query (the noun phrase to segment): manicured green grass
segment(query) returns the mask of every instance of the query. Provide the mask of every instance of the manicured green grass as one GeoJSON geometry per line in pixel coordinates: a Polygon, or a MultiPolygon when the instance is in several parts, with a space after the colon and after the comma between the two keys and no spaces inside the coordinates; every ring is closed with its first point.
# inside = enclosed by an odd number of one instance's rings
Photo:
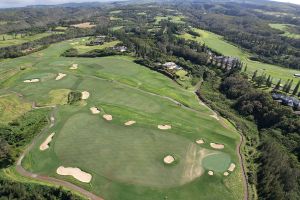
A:
{"type": "Polygon", "coordinates": [[[25,158],[22,164],[25,168],[36,173],[51,176],[69,181],[89,190],[107,199],[117,200],[122,199],[141,199],[141,194],[145,200],[168,199],[202,199],[242,199],[243,189],[241,182],[241,172],[236,151],[236,146],[240,138],[236,131],[225,127],[218,121],[210,116],[211,112],[207,107],[200,105],[195,94],[181,87],[170,79],[141,65],[134,63],[132,57],[120,56],[97,58],[62,58],[60,54],[71,47],[73,43],[80,42],[82,38],[52,45],[45,50],[26,56],[0,62],[0,70],[16,69],[23,64],[30,67],[14,75],[6,86],[8,91],[12,90],[23,94],[24,100],[34,101],[39,105],[63,104],[66,100],[66,94],[68,90],[86,91],[90,92],[90,98],[75,105],[59,105],[55,114],[55,125],[38,140],[35,147],[25,158]],[[61,165],[68,167],[78,167],[84,171],[91,174],[93,178],[90,184],[84,184],[71,177],[59,176],[55,170],[61,165]],[[39,150],[39,146],[52,132],[56,132],[49,149],[43,152],[39,150]],[[235,171],[227,177],[222,176],[231,162],[238,163],[235,171]],[[170,166],[163,163],[163,158],[170,154],[176,158],[176,162],[170,166]],[[223,143],[226,147],[222,150],[215,150],[210,147],[209,142],[223,143]],[[98,115],[92,115],[89,108],[96,105],[102,112],[98,115]],[[173,128],[169,130],[159,130],[156,126],[161,124],[170,124],[173,128]],[[30,78],[40,78],[41,82],[28,84],[22,82],[30,78]],[[104,113],[113,115],[113,120],[108,122],[101,117],[104,113]],[[178,105],[168,98],[174,99],[194,109],[192,110],[178,105]],[[55,78],[58,73],[68,74],[63,79],[56,81],[55,78]],[[133,119],[137,124],[126,127],[123,123],[133,119]],[[215,176],[207,176],[207,170],[215,170],[215,176]],[[199,145],[194,142],[199,139],[203,139],[206,143],[199,145]],[[78,64],[78,70],[69,69],[74,63],[78,64]],[[227,185],[236,185],[233,192],[227,185]]]}
{"type": "Polygon", "coordinates": [[[269,24],[270,27],[276,29],[283,31],[284,31],[283,37],[284,36],[296,39],[299,39],[300,38],[300,34],[293,33],[289,32],[289,28],[294,25],[286,24],[269,24]]]}
{"type": "Polygon", "coordinates": [[[205,43],[208,47],[226,56],[231,56],[239,58],[244,63],[248,66],[247,73],[252,75],[255,70],[258,70],[258,73],[261,74],[266,73],[267,75],[271,75],[274,79],[274,83],[280,79],[286,81],[289,79],[293,79],[295,84],[299,80],[293,76],[295,75],[293,74],[300,73],[300,70],[296,70],[285,68],[278,66],[259,62],[250,60],[249,58],[251,54],[242,50],[236,46],[224,40],[222,36],[206,31],[199,29],[192,29],[197,32],[202,36],[198,37],[195,37],[187,33],[179,36],[180,37],[197,41],[201,43],[205,43]]]}
{"type": "Polygon", "coordinates": [[[156,19],[155,24],[159,24],[161,22],[159,21],[165,20],[169,20],[174,23],[185,23],[182,21],[185,17],[181,15],[175,16],[169,15],[167,16],[156,16],[155,19],[155,21],[156,19]]]}
{"type": "Polygon", "coordinates": [[[81,42],[75,42],[71,44],[73,44],[73,48],[77,49],[80,54],[84,53],[97,49],[102,49],[110,47],[114,47],[117,44],[121,42],[118,40],[113,41],[104,43],[103,45],[89,46],[88,46],[85,44],[91,40],[92,39],[86,38],[84,38],[79,41],[81,42]]]}
{"type": "Polygon", "coordinates": [[[32,41],[37,40],[50,35],[54,34],[56,33],[39,33],[41,34],[36,34],[34,35],[21,37],[21,36],[19,33],[16,38],[12,35],[4,34],[0,35],[0,47],[4,47],[9,46],[22,44],[23,43],[32,41]]]}

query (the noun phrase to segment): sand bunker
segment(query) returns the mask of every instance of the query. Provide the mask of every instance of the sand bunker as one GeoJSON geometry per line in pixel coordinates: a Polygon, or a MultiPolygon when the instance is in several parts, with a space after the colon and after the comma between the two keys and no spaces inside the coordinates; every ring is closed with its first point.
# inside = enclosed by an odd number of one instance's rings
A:
{"type": "Polygon", "coordinates": [[[165,130],[171,129],[171,126],[169,125],[158,125],[158,129],[165,130]]]}
{"type": "Polygon", "coordinates": [[[212,171],[208,171],[208,175],[212,176],[213,174],[214,176],[214,172],[212,171]]]}
{"type": "Polygon", "coordinates": [[[89,92],[85,91],[82,92],[82,98],[81,96],[82,100],[85,100],[89,98],[90,94],[89,92]]]}
{"type": "Polygon", "coordinates": [[[126,126],[130,126],[136,123],[136,121],[129,121],[123,124],[126,126]]]}
{"type": "Polygon", "coordinates": [[[227,176],[230,174],[227,172],[228,171],[224,172],[224,174],[222,175],[227,176]]]}
{"type": "Polygon", "coordinates": [[[49,135],[46,140],[40,145],[40,150],[43,151],[49,148],[49,144],[52,140],[53,136],[56,134],[54,133],[52,133],[51,135],[50,133],[50,137],[49,135]]]}
{"type": "Polygon", "coordinates": [[[169,164],[173,163],[175,160],[175,158],[173,156],[169,155],[165,157],[164,158],[164,163],[169,164]]]}
{"type": "Polygon", "coordinates": [[[210,146],[215,149],[224,149],[224,145],[223,144],[211,143],[210,142],[210,146]]]}
{"type": "Polygon", "coordinates": [[[73,64],[70,68],[71,70],[75,70],[78,69],[78,64],[73,64]]]}
{"type": "Polygon", "coordinates": [[[28,80],[24,80],[24,83],[35,83],[41,81],[38,79],[32,79],[28,80]]]}
{"type": "Polygon", "coordinates": [[[92,177],[90,174],[82,171],[78,168],[74,168],[68,167],[66,168],[62,166],[59,166],[61,167],[57,168],[57,174],[66,176],[67,175],[73,176],[76,179],[80,181],[85,183],[89,183],[91,181],[92,177]]]}
{"type": "Polygon", "coordinates": [[[215,112],[213,115],[209,115],[219,121],[220,120],[217,114],[215,112]]]}
{"type": "Polygon", "coordinates": [[[233,172],[236,166],[234,163],[231,163],[228,169],[228,171],[233,172]]]}
{"type": "Polygon", "coordinates": [[[100,112],[100,110],[96,107],[91,107],[90,110],[92,113],[93,114],[99,114],[100,112]]]}
{"type": "Polygon", "coordinates": [[[204,140],[202,139],[200,139],[195,142],[198,144],[204,144],[204,140]]]}
{"type": "Polygon", "coordinates": [[[112,115],[103,115],[103,118],[107,120],[107,121],[111,121],[112,119],[112,115]]]}
{"type": "Polygon", "coordinates": [[[67,74],[59,73],[57,77],[56,76],[56,80],[59,80],[65,77],[66,75],[67,74]]]}

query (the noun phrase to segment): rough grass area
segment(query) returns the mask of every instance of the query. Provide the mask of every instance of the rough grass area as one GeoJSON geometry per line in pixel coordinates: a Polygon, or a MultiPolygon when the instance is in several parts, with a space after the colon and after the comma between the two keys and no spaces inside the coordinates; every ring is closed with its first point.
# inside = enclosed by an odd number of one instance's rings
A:
{"type": "Polygon", "coordinates": [[[270,27],[276,29],[283,31],[285,32],[282,34],[283,36],[292,38],[296,39],[300,39],[300,34],[295,33],[291,32],[290,31],[291,27],[292,29],[294,25],[286,24],[269,24],[270,27]]]}
{"type": "Polygon", "coordinates": [[[39,138],[35,146],[22,162],[23,166],[32,172],[67,180],[93,192],[106,199],[116,200],[121,199],[129,200],[140,199],[142,193],[145,200],[168,199],[201,199],[207,200],[212,199],[241,199],[243,194],[239,164],[236,150],[236,146],[239,140],[239,135],[230,127],[210,116],[212,113],[207,107],[200,104],[195,94],[181,87],[172,80],[143,66],[133,63],[133,57],[119,56],[96,58],[68,58],[59,56],[62,52],[72,47],[72,43],[80,42],[82,38],[55,44],[42,51],[26,56],[1,62],[0,69],[7,70],[25,63],[33,67],[11,77],[10,82],[7,86],[7,91],[14,91],[22,94],[27,101],[34,101],[40,106],[52,104],[63,104],[58,106],[55,115],[55,125],[39,138]],[[61,165],[68,167],[77,167],[93,176],[92,181],[88,184],[82,183],[71,177],[56,175],[56,169],[61,165]],[[80,91],[87,91],[91,94],[88,99],[73,105],[63,105],[66,99],[66,95],[69,90],[80,91]],[[56,132],[53,139],[49,144],[49,149],[40,152],[39,147],[52,132],[56,132]],[[237,163],[237,169],[227,177],[222,176],[231,162],[237,163]],[[166,165],[162,159],[167,155],[172,155],[176,158],[174,164],[166,165]],[[226,147],[222,150],[217,150],[210,147],[209,142],[222,143],[226,147]],[[22,81],[33,78],[40,78],[40,82],[26,84],[22,81]],[[101,111],[98,115],[93,115],[89,109],[95,106],[101,111]],[[168,130],[159,130],[157,126],[168,124],[173,127],[168,130]],[[64,73],[68,75],[59,81],[54,80],[58,73],[64,73]],[[107,121],[102,118],[104,114],[112,115],[113,121],[107,121]],[[123,124],[131,119],[137,123],[129,127],[123,124]],[[199,139],[203,139],[206,143],[199,145],[194,142],[199,139]],[[207,175],[207,170],[212,170],[216,173],[212,176],[207,175]],[[78,64],[78,69],[70,70],[72,64],[78,64]],[[233,192],[229,185],[236,185],[233,192]],[[187,107],[181,106],[179,102],[187,107]]]}
{"type": "Polygon", "coordinates": [[[166,16],[156,16],[155,19],[156,20],[155,23],[156,24],[158,25],[162,20],[168,20],[174,23],[184,23],[184,21],[182,21],[185,17],[181,15],[175,16],[170,15],[166,16]]]}
{"type": "Polygon", "coordinates": [[[227,56],[231,56],[239,58],[244,63],[248,66],[247,72],[252,75],[255,70],[258,70],[258,74],[265,73],[274,77],[274,82],[280,79],[286,81],[289,79],[293,79],[296,84],[298,81],[298,79],[294,77],[294,74],[300,73],[300,71],[281,67],[279,66],[268,64],[250,60],[251,54],[242,50],[236,46],[224,40],[222,36],[206,31],[199,29],[192,29],[197,32],[202,36],[198,37],[195,37],[187,33],[179,36],[180,37],[197,41],[201,43],[205,43],[208,47],[222,54],[227,56]]]}

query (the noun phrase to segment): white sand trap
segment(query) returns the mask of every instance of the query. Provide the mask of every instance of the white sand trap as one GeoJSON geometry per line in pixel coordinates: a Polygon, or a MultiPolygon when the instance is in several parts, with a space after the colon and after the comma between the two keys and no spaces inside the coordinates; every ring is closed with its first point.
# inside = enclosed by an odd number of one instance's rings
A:
{"type": "Polygon", "coordinates": [[[78,64],[73,64],[70,68],[71,70],[75,70],[78,69],[78,64]]]}
{"type": "Polygon", "coordinates": [[[80,181],[85,183],[89,183],[90,182],[92,178],[91,174],[81,171],[79,168],[74,168],[68,167],[66,168],[62,166],[61,165],[58,169],[57,167],[57,174],[65,176],[68,175],[72,176],[76,179],[80,181]]]}
{"type": "Polygon", "coordinates": [[[230,174],[227,172],[228,171],[224,172],[224,174],[222,175],[227,176],[230,174]]]}
{"type": "Polygon", "coordinates": [[[236,166],[234,163],[231,163],[228,169],[228,171],[233,172],[236,166]]]}
{"type": "Polygon", "coordinates": [[[24,83],[35,83],[41,81],[38,79],[33,79],[29,80],[24,80],[24,83]]]}
{"type": "Polygon", "coordinates": [[[123,124],[126,126],[130,126],[136,123],[136,121],[129,121],[123,124]]]}
{"type": "Polygon", "coordinates": [[[169,164],[173,163],[175,160],[175,158],[173,156],[169,155],[165,157],[164,158],[164,163],[169,164]]]}
{"type": "Polygon", "coordinates": [[[204,140],[202,139],[200,139],[195,142],[198,144],[204,144],[204,140]]]}
{"type": "Polygon", "coordinates": [[[212,176],[213,174],[214,176],[214,172],[212,171],[208,171],[208,175],[212,176]]]}
{"type": "Polygon", "coordinates": [[[158,129],[165,130],[171,129],[171,126],[169,125],[158,125],[158,129]]]}
{"type": "Polygon", "coordinates": [[[219,121],[220,120],[217,114],[215,112],[213,115],[209,115],[219,121]]]}
{"type": "Polygon", "coordinates": [[[92,113],[93,114],[99,114],[100,112],[100,110],[96,107],[91,107],[90,110],[92,113]]]}
{"type": "Polygon", "coordinates": [[[210,143],[210,146],[215,149],[224,149],[224,145],[222,144],[214,143],[210,143]]]}
{"type": "Polygon", "coordinates": [[[89,98],[90,94],[89,92],[85,91],[82,92],[82,98],[81,96],[82,100],[85,100],[89,98]]]}
{"type": "Polygon", "coordinates": [[[56,80],[59,80],[65,77],[67,75],[63,73],[59,73],[57,77],[56,76],[56,80]]]}
{"type": "Polygon", "coordinates": [[[111,121],[112,119],[112,115],[106,115],[108,114],[104,115],[103,114],[103,118],[108,121],[111,121]]]}
{"type": "Polygon", "coordinates": [[[40,146],[40,150],[43,151],[49,148],[49,144],[52,140],[52,139],[55,134],[56,133],[51,133],[53,134],[50,134],[47,138],[40,146]]]}

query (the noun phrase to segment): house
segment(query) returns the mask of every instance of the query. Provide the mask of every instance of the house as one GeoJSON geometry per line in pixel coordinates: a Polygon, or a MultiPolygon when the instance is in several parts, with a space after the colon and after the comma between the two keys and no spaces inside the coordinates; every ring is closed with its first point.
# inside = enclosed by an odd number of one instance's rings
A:
{"type": "Polygon", "coordinates": [[[272,97],[273,99],[278,102],[282,103],[284,105],[292,107],[296,110],[300,110],[300,100],[294,97],[286,96],[282,94],[274,93],[273,92],[272,97]]]}
{"type": "Polygon", "coordinates": [[[300,77],[300,74],[294,74],[295,77],[300,77]]]}
{"type": "Polygon", "coordinates": [[[96,38],[101,39],[105,40],[104,39],[107,37],[104,35],[98,35],[100,36],[96,36],[96,38]]]}
{"type": "Polygon", "coordinates": [[[120,52],[124,52],[127,51],[128,48],[125,46],[117,46],[113,47],[113,49],[120,52]]]}
{"type": "Polygon", "coordinates": [[[173,62],[167,62],[162,65],[163,67],[168,69],[171,70],[180,70],[183,68],[179,66],[175,63],[173,62]]]}

